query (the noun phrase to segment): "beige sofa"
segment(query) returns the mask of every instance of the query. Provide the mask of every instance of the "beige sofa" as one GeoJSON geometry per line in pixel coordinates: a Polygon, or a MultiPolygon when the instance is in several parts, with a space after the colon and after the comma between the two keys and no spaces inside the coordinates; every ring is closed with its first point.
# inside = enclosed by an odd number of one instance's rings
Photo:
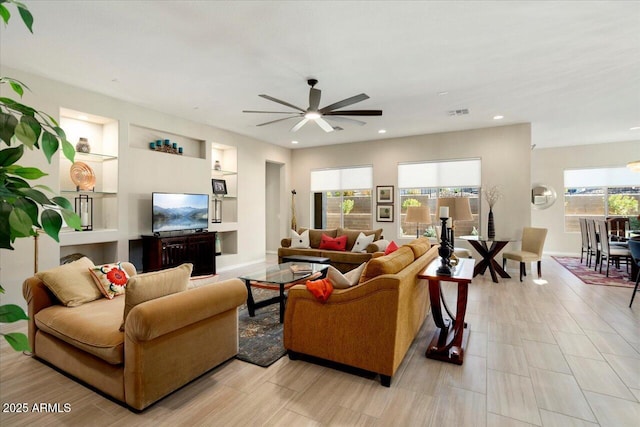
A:
{"type": "Polygon", "coordinates": [[[289,290],[284,322],[284,346],[289,352],[290,357],[295,358],[300,353],[343,364],[380,374],[382,385],[389,386],[394,375],[429,312],[430,304],[427,281],[416,278],[437,255],[438,244],[432,247],[427,238],[420,238],[388,255],[373,258],[367,264],[358,285],[345,289],[334,289],[326,303],[320,303],[303,285],[296,285],[289,290]]]}
{"type": "MultiPolygon", "coordinates": [[[[382,241],[382,229],[368,230],[357,230],[341,228],[333,229],[309,229],[310,248],[290,248],[291,244],[291,238],[285,238],[281,240],[281,246],[278,250],[278,262],[282,263],[284,257],[296,255],[301,255],[319,257],[325,257],[330,259],[330,264],[342,272],[347,272],[357,267],[372,258],[372,254],[384,249],[386,245],[386,241],[382,241]],[[319,248],[321,240],[322,234],[335,238],[343,235],[347,235],[347,242],[346,251],[340,251],[324,249],[319,248]],[[362,253],[356,252],[350,252],[354,245],[360,232],[366,235],[374,235],[374,241],[366,247],[366,252],[362,253]]],[[[308,229],[299,227],[298,231],[300,234],[308,229]]]]}
{"type": "MultiPolygon", "coordinates": [[[[123,333],[119,329],[123,321],[125,294],[112,299],[100,298],[72,307],[64,306],[40,277],[33,276],[23,283],[23,293],[28,305],[28,334],[33,355],[136,410],[141,410],[214,367],[235,356],[238,350],[238,322],[237,307],[244,303],[248,294],[245,285],[237,278],[182,291],[143,302],[133,307],[127,315],[123,333]]],[[[136,275],[135,267],[129,263],[122,263],[122,269],[132,276],[136,275]]],[[[163,271],[152,279],[162,278],[163,271]]],[[[188,284],[190,267],[185,277],[188,284]]]]}

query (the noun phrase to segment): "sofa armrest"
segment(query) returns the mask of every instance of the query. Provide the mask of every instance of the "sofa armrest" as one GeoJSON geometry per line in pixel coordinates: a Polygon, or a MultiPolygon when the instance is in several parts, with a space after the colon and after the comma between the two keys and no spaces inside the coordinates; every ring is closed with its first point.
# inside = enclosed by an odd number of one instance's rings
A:
{"type": "Polygon", "coordinates": [[[58,300],[48,289],[42,280],[34,276],[24,280],[22,289],[24,298],[27,303],[27,313],[29,318],[28,323],[28,335],[30,346],[33,353],[35,350],[35,335],[37,328],[35,322],[35,315],[40,311],[48,307],[59,304],[58,300]]]}
{"type": "Polygon", "coordinates": [[[239,278],[227,280],[159,298],[140,304],[133,308],[127,317],[125,325],[125,334],[134,341],[148,341],[224,312],[235,309],[247,300],[247,290],[245,285],[239,278]]]}

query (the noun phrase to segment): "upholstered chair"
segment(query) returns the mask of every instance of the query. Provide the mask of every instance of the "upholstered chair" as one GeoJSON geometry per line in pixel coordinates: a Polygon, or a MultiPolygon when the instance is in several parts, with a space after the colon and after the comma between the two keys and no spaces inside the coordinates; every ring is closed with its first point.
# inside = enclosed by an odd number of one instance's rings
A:
{"type": "Polygon", "coordinates": [[[600,268],[599,272],[602,273],[602,268],[606,260],[606,277],[609,277],[609,267],[612,262],[615,262],[618,267],[621,260],[625,261],[628,271],[631,253],[628,247],[624,247],[612,245],[608,238],[609,234],[608,221],[601,220],[596,221],[600,238],[600,248],[601,252],[600,259],[600,268]]]}
{"type": "Polygon", "coordinates": [[[541,261],[543,248],[547,233],[547,228],[537,228],[527,227],[523,229],[521,251],[503,252],[503,269],[505,268],[507,259],[508,259],[520,262],[520,281],[523,282],[523,277],[526,273],[525,263],[537,262],[538,279],[541,277],[541,261]]]}

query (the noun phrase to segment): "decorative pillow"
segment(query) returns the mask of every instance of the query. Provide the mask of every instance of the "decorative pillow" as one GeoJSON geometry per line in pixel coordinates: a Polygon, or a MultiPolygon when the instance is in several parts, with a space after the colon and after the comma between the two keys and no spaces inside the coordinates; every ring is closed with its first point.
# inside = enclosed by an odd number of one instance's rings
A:
{"type": "Polygon", "coordinates": [[[113,299],[115,296],[123,294],[129,278],[129,276],[122,267],[120,262],[112,264],[106,264],[90,268],[89,271],[95,283],[102,294],[109,299],[113,299]]]}
{"type": "Polygon", "coordinates": [[[306,284],[307,289],[322,303],[326,302],[333,290],[333,286],[329,280],[325,278],[313,281],[307,281],[306,284]]]}
{"type": "Polygon", "coordinates": [[[339,270],[332,266],[329,266],[327,272],[327,278],[332,284],[335,289],[346,289],[359,283],[360,277],[367,263],[363,263],[355,269],[343,274],[339,270]]]}
{"type": "Polygon", "coordinates": [[[102,297],[102,294],[95,285],[88,268],[94,267],[94,263],[88,257],[84,257],[76,261],[57,267],[37,273],[36,275],[58,299],[62,304],[68,307],[73,307],[81,305],[84,303],[96,300],[102,297]]]}
{"type": "Polygon", "coordinates": [[[125,304],[122,324],[119,330],[124,331],[124,327],[126,319],[129,313],[135,306],[144,302],[186,290],[189,283],[189,279],[194,265],[186,263],[177,267],[154,272],[139,274],[131,277],[127,285],[127,289],[125,293],[125,304]]]}
{"type": "Polygon", "coordinates": [[[328,236],[323,234],[321,238],[321,243],[320,241],[319,249],[335,250],[340,251],[346,251],[347,240],[347,236],[345,235],[334,238],[328,236]]]}
{"type": "Polygon", "coordinates": [[[351,251],[352,252],[365,252],[368,245],[374,241],[375,235],[368,235],[368,236],[361,232],[358,237],[351,251]]]}
{"type": "Polygon", "coordinates": [[[391,241],[384,252],[384,255],[387,255],[394,252],[394,251],[398,249],[398,245],[394,242],[396,241],[391,241]]]}
{"type": "Polygon", "coordinates": [[[291,230],[291,234],[290,235],[291,239],[291,243],[290,248],[297,248],[306,249],[310,248],[309,235],[309,230],[306,230],[299,235],[295,230],[291,230]]]}

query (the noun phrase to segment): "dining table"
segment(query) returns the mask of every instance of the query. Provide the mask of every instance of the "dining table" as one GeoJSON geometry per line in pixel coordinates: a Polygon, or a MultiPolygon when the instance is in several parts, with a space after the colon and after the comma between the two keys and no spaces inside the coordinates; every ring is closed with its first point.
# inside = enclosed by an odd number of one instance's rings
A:
{"type": "Polygon", "coordinates": [[[477,251],[482,258],[480,262],[475,265],[473,276],[480,274],[484,274],[488,268],[494,283],[499,283],[498,276],[505,278],[512,278],[495,259],[499,252],[509,243],[518,240],[506,237],[497,237],[491,238],[482,236],[470,235],[465,235],[458,238],[468,241],[471,246],[477,251]]]}

